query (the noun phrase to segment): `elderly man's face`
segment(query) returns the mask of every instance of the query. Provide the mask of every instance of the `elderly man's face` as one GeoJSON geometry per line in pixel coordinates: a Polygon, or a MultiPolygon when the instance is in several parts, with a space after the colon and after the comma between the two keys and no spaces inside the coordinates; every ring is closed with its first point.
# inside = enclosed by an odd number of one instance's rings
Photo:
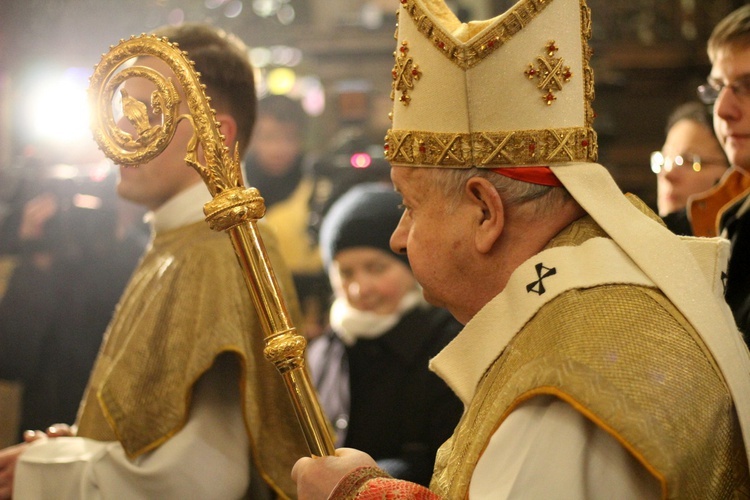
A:
{"type": "Polygon", "coordinates": [[[470,225],[462,220],[461,208],[450,210],[444,196],[433,184],[429,176],[439,174],[430,168],[392,167],[391,176],[395,189],[403,196],[404,213],[391,238],[391,249],[397,253],[406,252],[414,275],[423,288],[425,299],[434,305],[448,309],[460,322],[468,321],[473,313],[467,310],[465,293],[467,276],[462,269],[470,254],[470,225]]]}
{"type": "Polygon", "coordinates": [[[746,95],[750,88],[750,47],[729,46],[721,49],[716,55],[712,68],[710,78],[726,86],[719,95],[714,106],[714,127],[717,135],[731,163],[750,172],[750,95],[746,95]]]}

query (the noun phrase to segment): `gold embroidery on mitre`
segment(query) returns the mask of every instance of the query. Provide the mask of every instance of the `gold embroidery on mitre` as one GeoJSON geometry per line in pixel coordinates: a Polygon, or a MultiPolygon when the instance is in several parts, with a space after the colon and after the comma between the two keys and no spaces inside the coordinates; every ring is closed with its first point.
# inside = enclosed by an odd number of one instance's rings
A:
{"type": "Polygon", "coordinates": [[[453,168],[492,168],[499,166],[533,165],[576,161],[588,162],[597,160],[598,150],[595,131],[591,128],[573,127],[541,130],[491,131],[469,133],[437,133],[421,131],[388,130],[385,140],[385,156],[388,161],[397,165],[406,165],[453,168]]]}
{"type": "Polygon", "coordinates": [[[395,63],[392,72],[393,83],[392,85],[391,100],[395,100],[396,91],[402,92],[399,101],[406,107],[411,100],[411,96],[407,93],[414,88],[414,82],[420,79],[422,74],[418,66],[408,54],[409,50],[407,41],[403,41],[398,50],[393,52],[395,63]]]}
{"type": "MultiPolygon", "coordinates": [[[[478,64],[486,57],[502,46],[525,27],[554,0],[521,0],[512,7],[503,18],[480,35],[471,44],[461,44],[440,26],[435,24],[417,0],[400,0],[401,6],[412,19],[417,30],[450,60],[462,69],[468,69],[478,64]]],[[[584,95],[584,127],[590,127],[595,117],[591,104],[595,96],[593,71],[590,65],[592,51],[588,43],[592,34],[591,12],[584,0],[579,0],[581,39],[583,61],[580,69],[584,95]]],[[[398,38],[399,24],[407,21],[401,18],[400,8],[397,12],[398,21],[394,38],[398,38]]],[[[388,118],[393,119],[392,115],[388,118]]]]}
{"type": "Polygon", "coordinates": [[[414,21],[418,30],[441,52],[453,62],[463,69],[471,68],[496,50],[520,31],[549,4],[552,0],[526,0],[515,5],[501,21],[471,44],[460,44],[440,26],[435,24],[415,0],[400,0],[403,7],[414,21]]]}
{"type": "Polygon", "coordinates": [[[573,76],[569,66],[565,66],[562,58],[555,57],[555,53],[560,49],[554,41],[549,41],[545,47],[545,56],[537,56],[537,67],[530,63],[527,70],[523,73],[531,80],[538,79],[537,88],[544,92],[542,98],[549,107],[557,98],[554,92],[563,90],[563,84],[568,83],[573,76]]]}

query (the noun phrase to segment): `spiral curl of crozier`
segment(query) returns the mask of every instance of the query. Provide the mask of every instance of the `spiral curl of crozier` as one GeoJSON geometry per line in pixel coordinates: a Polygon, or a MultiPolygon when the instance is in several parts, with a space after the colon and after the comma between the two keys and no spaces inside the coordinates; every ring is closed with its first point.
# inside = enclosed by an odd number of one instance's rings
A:
{"type": "Polygon", "coordinates": [[[193,136],[189,142],[185,162],[199,172],[212,195],[219,198],[205,212],[213,229],[223,230],[236,226],[247,220],[256,220],[263,216],[265,210],[263,199],[255,189],[244,189],[237,147],[231,155],[226,146],[204,85],[200,83],[200,76],[186,52],[180,50],[178,44],[169,42],[166,38],[143,34],[120,42],[103,55],[90,80],[89,91],[92,112],[91,126],[95,140],[105,155],[120,165],[137,166],[146,163],[162,153],[172,139],[179,121],[186,120],[193,126],[193,136]],[[143,78],[153,83],[154,89],[151,95],[150,112],[147,105],[129,96],[120,86],[130,78],[143,78]],[[137,65],[137,58],[154,57],[166,63],[172,71],[182,92],[178,91],[173,80],[150,68],[137,65]],[[119,88],[123,116],[134,126],[135,136],[122,130],[114,118],[114,106],[119,88]],[[189,114],[178,114],[183,97],[188,105],[189,114]],[[152,125],[149,115],[160,119],[160,124],[152,125]],[[202,153],[203,163],[198,153],[199,146],[202,153]]]}

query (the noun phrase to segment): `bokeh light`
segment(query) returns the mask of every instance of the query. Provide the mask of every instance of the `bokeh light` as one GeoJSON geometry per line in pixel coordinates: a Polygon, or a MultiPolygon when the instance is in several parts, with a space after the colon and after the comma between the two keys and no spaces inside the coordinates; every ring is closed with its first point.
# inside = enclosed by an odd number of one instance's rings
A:
{"type": "Polygon", "coordinates": [[[282,95],[289,93],[295,85],[296,75],[292,69],[282,67],[280,68],[276,68],[268,72],[266,83],[269,92],[273,94],[282,95]]]}
{"type": "Polygon", "coordinates": [[[365,153],[356,153],[351,156],[350,160],[350,164],[355,168],[362,169],[369,167],[372,163],[372,159],[369,154],[365,153]]]}
{"type": "Polygon", "coordinates": [[[66,143],[85,139],[90,140],[91,134],[89,127],[89,109],[87,97],[88,77],[89,70],[85,68],[70,68],[60,73],[53,72],[38,74],[29,88],[25,104],[25,115],[29,120],[28,129],[36,140],[66,143]]]}
{"type": "Polygon", "coordinates": [[[225,17],[230,18],[234,18],[238,17],[241,13],[243,9],[243,3],[239,0],[231,0],[224,9],[224,13],[225,17]]]}
{"type": "Polygon", "coordinates": [[[206,8],[211,9],[215,9],[226,3],[227,0],[205,0],[204,4],[206,8]]]}
{"type": "Polygon", "coordinates": [[[174,8],[167,16],[167,22],[172,25],[176,26],[182,24],[185,20],[185,12],[179,8],[174,8]]]}

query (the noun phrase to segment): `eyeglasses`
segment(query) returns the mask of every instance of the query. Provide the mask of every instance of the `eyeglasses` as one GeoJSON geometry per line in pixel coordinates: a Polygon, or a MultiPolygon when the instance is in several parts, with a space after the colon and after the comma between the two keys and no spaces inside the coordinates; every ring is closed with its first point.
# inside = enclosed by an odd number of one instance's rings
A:
{"type": "Polygon", "coordinates": [[[697,93],[700,100],[707,105],[713,105],[724,88],[729,88],[738,99],[746,100],[750,95],[750,77],[743,77],[734,82],[727,84],[713,78],[708,78],[706,84],[700,85],[697,89],[697,93]]]}
{"type": "Polygon", "coordinates": [[[707,160],[703,160],[697,155],[680,155],[672,157],[665,156],[659,151],[651,152],[650,160],[651,170],[656,174],[663,172],[669,172],[675,168],[684,169],[687,171],[699,172],[707,165],[715,165],[726,166],[726,161],[715,159],[707,160]]]}

